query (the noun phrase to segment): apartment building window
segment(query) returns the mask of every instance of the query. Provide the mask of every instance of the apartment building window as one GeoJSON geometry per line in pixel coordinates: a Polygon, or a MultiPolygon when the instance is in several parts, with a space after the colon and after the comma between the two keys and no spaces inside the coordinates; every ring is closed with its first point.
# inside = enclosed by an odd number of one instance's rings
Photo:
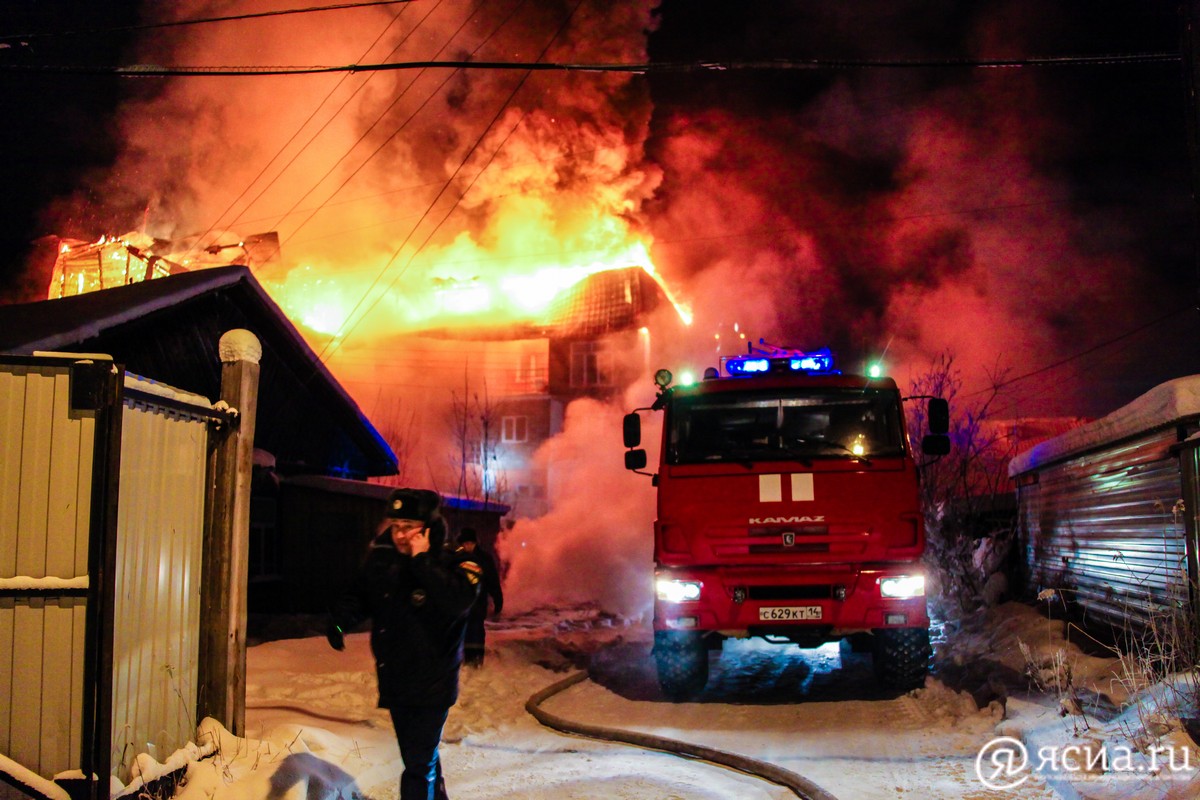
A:
{"type": "Polygon", "coordinates": [[[604,350],[598,342],[573,342],[571,345],[570,384],[572,388],[584,388],[611,385],[613,376],[613,354],[604,350]]]}
{"type": "Polygon", "coordinates": [[[529,353],[522,356],[515,373],[515,382],[518,386],[535,390],[544,390],[547,380],[547,369],[543,359],[536,354],[529,353]]]}
{"type": "Polygon", "coordinates": [[[522,443],[528,441],[528,416],[502,416],[502,433],[501,440],[505,443],[522,443]]]}

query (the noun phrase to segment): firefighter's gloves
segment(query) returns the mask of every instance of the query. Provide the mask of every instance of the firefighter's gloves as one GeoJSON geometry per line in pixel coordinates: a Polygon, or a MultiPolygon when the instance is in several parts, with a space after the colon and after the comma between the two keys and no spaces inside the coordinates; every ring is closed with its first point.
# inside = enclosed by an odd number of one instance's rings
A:
{"type": "Polygon", "coordinates": [[[345,647],[344,634],[340,627],[331,622],[326,633],[327,640],[332,648],[337,651],[343,651],[345,647]]]}

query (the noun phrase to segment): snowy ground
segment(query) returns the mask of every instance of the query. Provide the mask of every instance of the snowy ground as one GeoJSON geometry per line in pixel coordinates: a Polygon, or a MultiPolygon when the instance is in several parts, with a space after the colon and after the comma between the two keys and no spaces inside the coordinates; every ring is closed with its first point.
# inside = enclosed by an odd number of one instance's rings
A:
{"type": "MultiPolygon", "coordinates": [[[[869,659],[829,646],[813,652],[753,642],[730,643],[714,665],[709,687],[694,703],[664,702],[654,683],[648,630],[585,607],[500,620],[490,631],[484,668],[464,671],[461,697],[447,724],[442,752],[450,795],[456,800],[613,798],[742,799],[794,797],[788,789],[722,767],[634,747],[565,735],[542,727],[524,710],[528,696],[584,667],[592,677],[546,700],[544,710],[583,723],[652,733],[768,761],[803,776],[838,798],[1117,798],[1200,797],[1200,754],[1180,725],[1179,716],[1191,716],[1187,681],[1180,691],[1130,692],[1127,672],[1116,659],[1089,657],[1063,639],[1063,627],[1019,604],[1008,604],[983,616],[952,625],[937,649],[937,668],[924,689],[904,695],[880,693],[871,681],[869,659]],[[977,768],[981,749],[1000,736],[1010,736],[1028,749],[1038,770],[986,753],[977,768]],[[1027,665],[1039,666],[1044,691],[1031,690],[1027,665]],[[1086,770],[1087,745],[1104,748],[1106,770],[1096,756],[1086,770]],[[1054,685],[1070,671],[1070,691],[1054,685]],[[1153,765],[1148,754],[1154,745],[1164,748],[1153,765]]],[[[249,648],[247,739],[233,737],[208,721],[199,737],[221,736],[219,755],[191,763],[180,800],[395,800],[400,763],[386,714],[376,709],[372,667],[365,634],[355,634],[342,654],[332,651],[321,637],[273,641],[249,648]]]]}

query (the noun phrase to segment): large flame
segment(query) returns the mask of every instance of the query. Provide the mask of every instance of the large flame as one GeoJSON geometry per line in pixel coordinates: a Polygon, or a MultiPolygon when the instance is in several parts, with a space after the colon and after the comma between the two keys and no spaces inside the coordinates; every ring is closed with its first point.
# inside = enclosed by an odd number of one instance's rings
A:
{"type": "Polygon", "coordinates": [[[545,323],[554,300],[589,276],[610,270],[639,267],[656,282],[685,325],[691,322],[690,310],[677,300],[655,268],[645,243],[639,239],[586,261],[570,262],[567,255],[533,256],[508,256],[487,254],[463,236],[433,260],[390,278],[386,270],[372,275],[370,268],[357,271],[307,264],[288,273],[282,280],[266,282],[269,292],[294,322],[316,336],[369,338],[425,329],[545,323]]]}

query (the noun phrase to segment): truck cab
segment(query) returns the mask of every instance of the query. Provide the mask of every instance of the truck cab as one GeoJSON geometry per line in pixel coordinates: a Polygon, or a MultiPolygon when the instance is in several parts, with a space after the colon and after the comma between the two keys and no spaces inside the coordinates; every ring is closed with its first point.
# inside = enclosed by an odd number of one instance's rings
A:
{"type": "MultiPolygon", "coordinates": [[[[654,652],[661,687],[668,698],[687,699],[707,683],[708,653],[730,638],[760,637],[766,641],[810,647],[849,638],[856,648],[871,650],[878,678],[888,687],[908,689],[922,684],[931,652],[921,559],[925,543],[916,464],[906,433],[900,392],[893,379],[841,374],[827,350],[814,353],[776,349],[723,360],[720,372],[712,367],[698,384],[673,386],[666,370],[655,377],[661,391],[650,410],[663,413],[660,457],[656,473],[654,652]]],[[[626,466],[641,472],[647,461],[640,445],[640,418],[636,411],[625,419],[626,466]]],[[[949,451],[944,428],[924,438],[923,449],[930,453],[949,451]]],[[[941,426],[944,402],[934,399],[928,416],[941,426]]]]}

